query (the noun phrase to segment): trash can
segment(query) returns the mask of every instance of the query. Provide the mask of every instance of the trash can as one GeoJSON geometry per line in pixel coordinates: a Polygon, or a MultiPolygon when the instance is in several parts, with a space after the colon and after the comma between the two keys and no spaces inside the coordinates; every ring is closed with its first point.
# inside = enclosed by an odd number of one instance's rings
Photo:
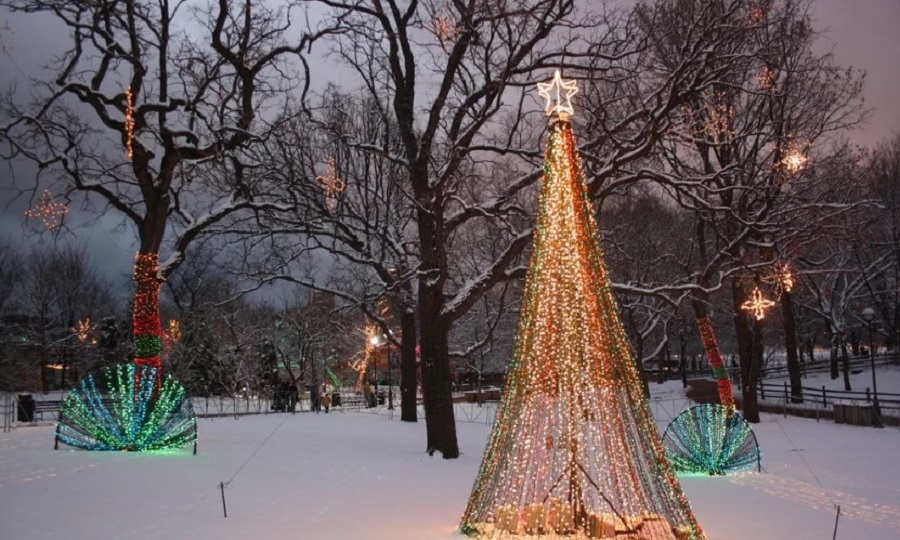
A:
{"type": "Polygon", "coordinates": [[[35,414],[35,400],[31,394],[18,394],[17,421],[22,422],[34,422],[35,414]]]}
{"type": "Polygon", "coordinates": [[[331,406],[333,407],[337,407],[342,406],[341,403],[341,394],[336,392],[332,394],[332,401],[331,406]]]}

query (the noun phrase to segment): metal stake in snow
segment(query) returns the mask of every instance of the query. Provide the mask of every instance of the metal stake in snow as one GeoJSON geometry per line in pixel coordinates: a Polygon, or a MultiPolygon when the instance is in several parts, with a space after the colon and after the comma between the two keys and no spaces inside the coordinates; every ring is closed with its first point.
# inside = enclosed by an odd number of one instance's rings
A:
{"type": "Polygon", "coordinates": [[[841,511],[840,510],[840,505],[835,505],[836,512],[835,525],[833,535],[833,540],[837,539],[836,538],[838,523],[841,511]]]}
{"type": "Polygon", "coordinates": [[[225,491],[225,485],[224,481],[220,483],[218,487],[219,487],[221,491],[223,510],[224,517],[227,518],[227,512],[225,496],[224,489],[225,491]]]}

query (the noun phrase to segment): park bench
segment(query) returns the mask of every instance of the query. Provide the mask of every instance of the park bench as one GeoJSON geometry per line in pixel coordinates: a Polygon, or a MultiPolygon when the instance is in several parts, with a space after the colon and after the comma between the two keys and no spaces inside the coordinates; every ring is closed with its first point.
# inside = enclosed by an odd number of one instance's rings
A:
{"type": "Polygon", "coordinates": [[[35,406],[34,417],[36,421],[39,414],[42,421],[43,419],[43,413],[48,412],[58,412],[60,409],[63,402],[62,400],[43,400],[39,401],[35,401],[35,406]]]}

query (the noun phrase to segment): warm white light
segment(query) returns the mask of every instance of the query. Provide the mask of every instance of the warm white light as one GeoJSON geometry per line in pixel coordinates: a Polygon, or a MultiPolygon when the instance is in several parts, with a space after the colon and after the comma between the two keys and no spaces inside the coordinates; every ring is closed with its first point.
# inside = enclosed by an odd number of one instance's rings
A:
{"type": "Polygon", "coordinates": [[[553,78],[550,82],[537,84],[539,95],[547,100],[545,107],[545,115],[550,116],[556,114],[562,121],[574,115],[574,109],[571,103],[571,97],[578,92],[577,81],[573,80],[564,81],[561,77],[560,71],[556,70],[553,78]]]}
{"type": "Polygon", "coordinates": [[[757,320],[763,320],[765,316],[765,310],[775,305],[775,303],[765,298],[757,286],[752,293],[751,299],[742,304],[741,308],[746,311],[750,311],[757,320]]]}

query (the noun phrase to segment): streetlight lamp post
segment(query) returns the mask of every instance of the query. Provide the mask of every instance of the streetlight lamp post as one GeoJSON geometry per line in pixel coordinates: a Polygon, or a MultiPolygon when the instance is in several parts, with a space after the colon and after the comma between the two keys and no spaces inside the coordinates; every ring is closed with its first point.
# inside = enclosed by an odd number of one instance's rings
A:
{"type": "Polygon", "coordinates": [[[374,393],[375,399],[374,401],[375,405],[373,406],[377,407],[378,403],[378,375],[377,371],[378,357],[377,353],[380,342],[380,338],[377,334],[371,336],[370,341],[371,346],[372,344],[372,359],[374,371],[374,393]]]}
{"type": "Polygon", "coordinates": [[[875,368],[874,347],[874,327],[876,311],[872,308],[868,307],[863,309],[861,315],[868,325],[870,337],[870,363],[872,374],[873,398],[873,427],[878,428],[884,428],[882,421],[880,407],[878,399],[877,380],[875,368]]]}
{"type": "Polygon", "coordinates": [[[389,411],[394,409],[393,400],[393,390],[392,371],[393,369],[392,354],[389,347],[388,352],[388,379],[389,377],[388,407],[389,411]]]}

